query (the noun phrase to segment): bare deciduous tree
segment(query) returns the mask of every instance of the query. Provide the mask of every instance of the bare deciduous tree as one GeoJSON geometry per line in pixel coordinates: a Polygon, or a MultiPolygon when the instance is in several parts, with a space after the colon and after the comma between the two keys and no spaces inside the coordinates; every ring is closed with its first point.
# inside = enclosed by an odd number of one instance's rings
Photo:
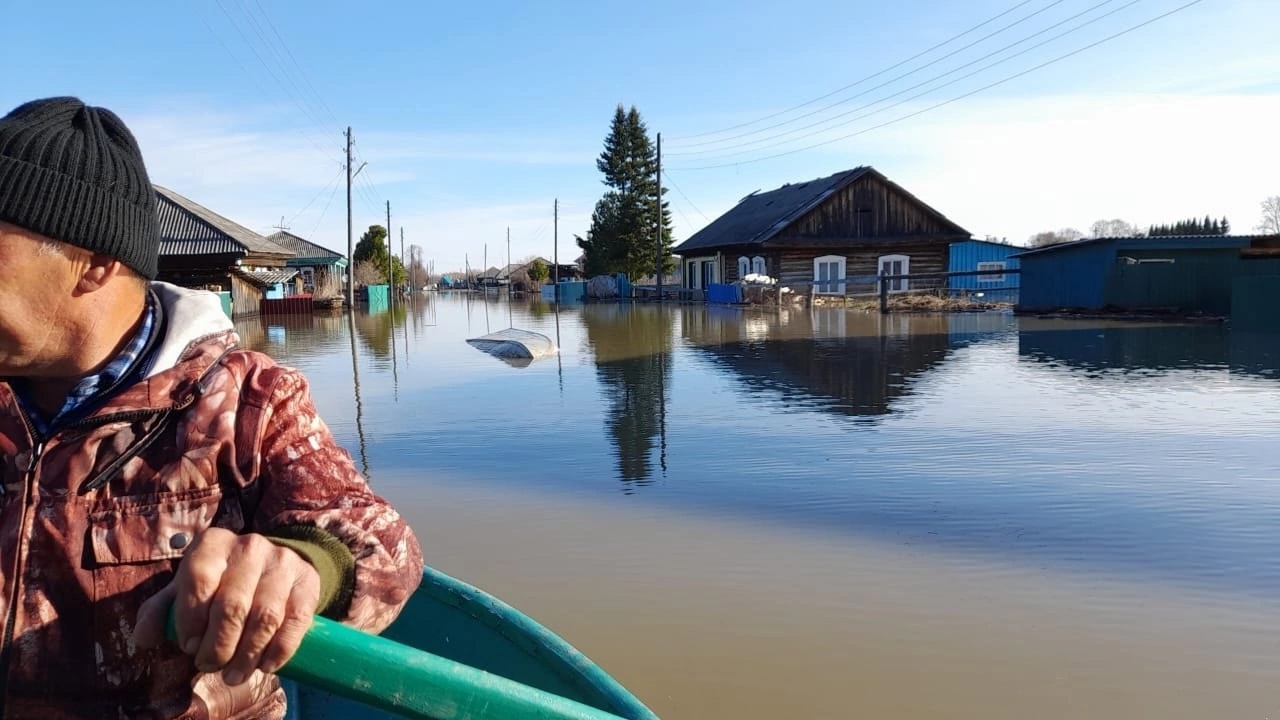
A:
{"type": "Polygon", "coordinates": [[[1270,196],[1261,202],[1262,220],[1258,227],[1258,231],[1265,234],[1280,234],[1280,196],[1270,196]]]}
{"type": "Polygon", "coordinates": [[[1135,225],[1121,219],[1113,219],[1109,220],[1099,220],[1093,223],[1091,227],[1092,237],[1100,238],[1121,237],[1133,237],[1143,235],[1142,231],[1135,225]]]}
{"type": "Polygon", "coordinates": [[[367,260],[357,262],[353,272],[353,277],[356,285],[376,285],[385,283],[385,275],[382,269],[373,263],[367,260]]]}
{"type": "Polygon", "coordinates": [[[1083,238],[1083,233],[1077,229],[1068,227],[1055,231],[1046,231],[1035,234],[1029,240],[1030,247],[1041,247],[1075,241],[1083,238]]]}

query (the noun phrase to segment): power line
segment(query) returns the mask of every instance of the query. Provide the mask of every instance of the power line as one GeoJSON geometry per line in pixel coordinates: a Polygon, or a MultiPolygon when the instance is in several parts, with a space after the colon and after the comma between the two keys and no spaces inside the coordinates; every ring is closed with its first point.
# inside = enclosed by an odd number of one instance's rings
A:
{"type": "Polygon", "coordinates": [[[215,2],[239,35],[260,63],[268,73],[288,96],[293,103],[312,124],[319,128],[323,128],[323,123],[319,123],[304,104],[300,102],[296,96],[291,93],[289,88],[285,82],[281,80],[279,76],[266,61],[237,21],[227,9],[222,0],[215,0],[215,2]]]}
{"type": "Polygon", "coordinates": [[[680,196],[689,204],[692,209],[702,216],[705,221],[710,222],[710,220],[693,202],[684,192],[671,176],[667,170],[663,170],[663,175],[671,184],[674,189],[676,189],[680,196]]]}
{"type": "Polygon", "coordinates": [[[843,136],[768,156],[728,163],[696,167],[681,168],[682,171],[705,170],[737,166],[770,160],[813,149],[858,136],[926,113],[951,104],[1014,80],[1074,56],[1123,36],[1187,9],[1205,0],[1192,0],[1173,9],[1094,42],[997,81],[936,104],[894,119],[843,136]]]}
{"type": "Polygon", "coordinates": [[[314,237],[316,232],[320,226],[339,188],[339,184],[335,184],[329,198],[324,207],[316,223],[311,232],[310,237],[314,237]]]}
{"type": "Polygon", "coordinates": [[[875,111],[863,114],[819,130],[790,137],[790,135],[828,124],[930,84],[956,72],[972,66],[1089,13],[1114,0],[1103,0],[1093,6],[1022,39],[945,72],[881,98],[858,106],[826,119],[767,137],[718,149],[671,154],[682,156],[723,153],[720,158],[736,156],[780,146],[788,142],[814,136],[833,129],[846,126],[860,120],[896,107],[947,87],[996,67],[1085,28],[1137,4],[1140,0],[1134,0],[1018,52],[988,64],[977,70],[875,111]],[[724,152],[729,150],[762,144],[779,138],[789,138],[781,142],[738,152],[724,152]]]}
{"type": "Polygon", "coordinates": [[[1028,4],[1034,0],[1023,0],[1013,6],[986,20],[923,51],[845,86],[790,108],[747,122],[712,131],[672,138],[675,142],[718,134],[746,127],[778,117],[823,100],[900,67],[950,43],[1028,4]]]}
{"type": "Polygon", "coordinates": [[[323,97],[316,89],[277,28],[266,9],[260,0],[254,1],[262,17],[295,68],[299,76],[310,91],[320,107],[337,126],[342,124],[337,118],[323,97]]]}
{"type": "MultiPolygon", "coordinates": [[[[788,125],[841,105],[927,69],[1033,18],[1066,1],[1054,0],[1049,4],[972,42],[918,67],[850,97],[829,104],[796,117],[755,130],[725,138],[709,140],[689,144],[685,147],[692,147],[723,143],[757,134],[788,125]]],[[[826,95],[822,99],[851,88],[888,71],[882,70],[874,75],[862,79],[826,95]]],[[[686,153],[672,152],[670,156],[690,154],[686,153]]],[[[1113,0],[1105,0],[1103,5],[1113,0]]],[[[904,63],[899,63],[895,68],[904,63]]]]}
{"type": "Polygon", "coordinates": [[[304,213],[309,209],[314,202],[332,185],[336,188],[337,184],[340,179],[345,168],[340,166],[337,174],[329,183],[322,187],[312,199],[299,211],[291,219],[288,224],[291,225],[304,213]]]}
{"type": "MultiPolygon", "coordinates": [[[[234,61],[239,65],[246,75],[252,78],[253,82],[258,85],[261,90],[267,90],[238,54],[233,51],[223,40],[221,36],[215,31],[203,14],[197,10],[197,15],[210,34],[234,61]]],[[[327,158],[332,160],[336,159],[323,149],[312,136],[305,133],[302,128],[293,125],[291,129],[308,142],[327,158]]]]}

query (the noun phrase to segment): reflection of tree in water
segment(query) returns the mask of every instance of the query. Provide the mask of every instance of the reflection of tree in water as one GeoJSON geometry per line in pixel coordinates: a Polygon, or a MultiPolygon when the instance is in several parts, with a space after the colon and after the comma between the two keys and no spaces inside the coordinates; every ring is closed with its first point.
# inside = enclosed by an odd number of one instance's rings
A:
{"type": "Polygon", "coordinates": [[[642,485],[651,481],[656,458],[661,471],[665,473],[665,411],[669,396],[668,379],[670,375],[673,326],[672,315],[663,307],[607,304],[586,306],[582,313],[588,341],[595,356],[598,377],[609,396],[609,408],[606,423],[618,456],[618,473],[624,482],[642,485]]]}
{"type": "Polygon", "coordinates": [[[361,312],[355,313],[355,326],[357,335],[370,354],[376,358],[386,360],[391,358],[393,341],[396,328],[404,324],[406,317],[406,306],[402,301],[388,311],[372,314],[361,312]]]}
{"type": "Polygon", "coordinates": [[[719,317],[700,308],[686,308],[682,326],[689,342],[718,365],[732,371],[748,392],[777,393],[789,405],[815,407],[858,418],[873,420],[890,413],[894,401],[909,394],[912,381],[945,360],[952,348],[946,318],[856,316],[833,311],[791,314],[782,325],[772,319],[759,328],[740,316],[719,317]]]}

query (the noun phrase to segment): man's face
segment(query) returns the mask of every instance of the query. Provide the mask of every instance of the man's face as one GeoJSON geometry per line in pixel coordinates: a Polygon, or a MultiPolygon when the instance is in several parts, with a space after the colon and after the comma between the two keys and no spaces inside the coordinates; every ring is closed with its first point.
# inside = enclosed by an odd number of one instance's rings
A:
{"type": "Polygon", "coordinates": [[[47,373],[56,375],[70,348],[65,315],[76,286],[75,264],[65,253],[45,248],[46,240],[41,236],[0,221],[0,376],[41,376],[47,373]]]}

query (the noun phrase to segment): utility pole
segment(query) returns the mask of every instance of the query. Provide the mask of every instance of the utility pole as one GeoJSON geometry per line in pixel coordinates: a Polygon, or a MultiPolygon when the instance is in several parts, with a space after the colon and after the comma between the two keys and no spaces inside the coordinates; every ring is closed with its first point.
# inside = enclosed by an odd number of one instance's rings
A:
{"type": "Polygon", "coordinates": [[[346,177],[348,249],[347,260],[348,264],[347,273],[346,299],[348,307],[354,309],[354,261],[352,215],[352,134],[351,129],[349,125],[346,132],[346,177]]]}
{"type": "Polygon", "coordinates": [[[388,300],[388,307],[394,304],[394,288],[395,284],[392,269],[392,259],[393,255],[392,246],[392,241],[390,233],[391,227],[391,219],[390,202],[386,200],[387,224],[387,253],[388,257],[387,264],[388,300]]]}
{"type": "MultiPolygon", "coordinates": [[[[558,259],[558,198],[554,200],[553,231],[553,241],[554,245],[553,254],[553,262],[554,266],[553,281],[557,289],[559,280],[558,271],[559,266],[558,259]]],[[[558,288],[557,290],[556,299],[558,300],[558,288]]]]}
{"type": "Polygon", "coordinates": [[[656,229],[656,293],[660,303],[662,299],[663,247],[662,185],[661,168],[662,153],[661,148],[661,132],[656,134],[656,179],[657,183],[656,192],[656,210],[657,216],[656,229]]]}
{"type": "MultiPolygon", "coordinates": [[[[404,231],[403,225],[400,229],[401,258],[402,262],[402,266],[408,269],[409,266],[405,258],[404,231]]],[[[409,290],[412,292],[412,286],[409,290]]],[[[411,284],[412,285],[412,280],[410,280],[411,284]]]]}
{"type": "Polygon", "coordinates": [[[512,293],[511,280],[511,266],[510,239],[510,229],[508,225],[507,230],[507,264],[506,268],[507,276],[508,297],[510,298],[512,293]]]}

